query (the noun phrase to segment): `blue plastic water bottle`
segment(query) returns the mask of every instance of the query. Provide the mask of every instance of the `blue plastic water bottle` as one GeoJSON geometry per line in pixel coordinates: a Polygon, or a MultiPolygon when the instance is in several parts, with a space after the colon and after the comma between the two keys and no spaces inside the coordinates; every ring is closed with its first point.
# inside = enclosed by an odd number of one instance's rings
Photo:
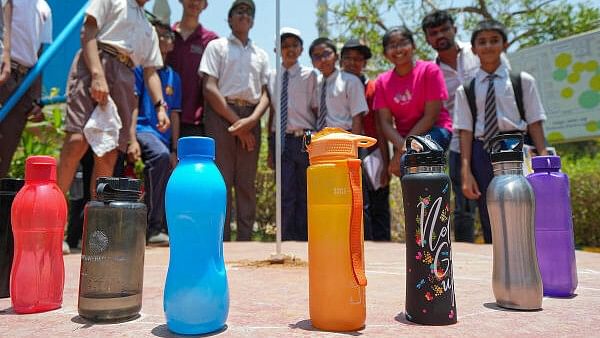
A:
{"type": "Polygon", "coordinates": [[[229,292],[223,254],[223,229],[226,210],[226,190],[224,180],[214,161],[215,157],[215,143],[213,139],[204,137],[183,137],[178,141],[178,153],[179,163],[169,179],[166,190],[166,214],[170,240],[170,258],[164,293],[164,310],[169,330],[179,334],[204,334],[222,329],[225,325],[229,309],[229,292]]]}

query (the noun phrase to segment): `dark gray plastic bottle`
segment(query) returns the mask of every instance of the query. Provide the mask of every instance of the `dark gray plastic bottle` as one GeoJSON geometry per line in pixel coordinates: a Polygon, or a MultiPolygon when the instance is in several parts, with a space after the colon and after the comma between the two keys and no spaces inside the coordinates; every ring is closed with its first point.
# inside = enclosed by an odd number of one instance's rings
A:
{"type": "Polygon", "coordinates": [[[81,316],[94,321],[113,320],[123,320],[135,317],[141,311],[143,279],[144,255],[146,239],[147,211],[145,204],[138,202],[141,194],[139,180],[124,178],[103,177],[97,180],[97,200],[88,202],[85,210],[78,304],[78,311],[81,316]]]}
{"type": "Polygon", "coordinates": [[[431,139],[421,136],[408,136],[406,140],[407,150],[405,157],[405,173],[401,179],[405,219],[406,249],[406,289],[405,314],[407,319],[413,322],[426,325],[449,325],[457,322],[452,266],[450,232],[450,200],[451,182],[449,176],[444,172],[445,156],[443,149],[431,139]]]}
{"type": "Polygon", "coordinates": [[[24,179],[1,178],[0,181],[0,298],[6,298],[10,296],[9,285],[13,256],[14,243],[11,222],[11,206],[16,194],[24,186],[24,179]]]}

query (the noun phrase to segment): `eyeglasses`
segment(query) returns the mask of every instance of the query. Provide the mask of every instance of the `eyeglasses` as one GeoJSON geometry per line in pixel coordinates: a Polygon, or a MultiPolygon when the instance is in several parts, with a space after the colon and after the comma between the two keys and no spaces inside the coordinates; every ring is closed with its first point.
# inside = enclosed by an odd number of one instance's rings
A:
{"type": "Polygon", "coordinates": [[[400,41],[392,44],[387,45],[385,48],[386,50],[390,50],[395,49],[404,48],[410,45],[412,45],[412,42],[408,39],[404,39],[400,41]]]}
{"type": "Polygon", "coordinates": [[[361,57],[356,57],[344,56],[340,59],[344,62],[348,62],[361,63],[365,61],[365,59],[361,57]]]}
{"type": "Polygon", "coordinates": [[[311,60],[316,62],[317,61],[323,60],[329,58],[334,52],[330,50],[327,50],[320,54],[314,54],[311,56],[311,60]]]}
{"type": "Polygon", "coordinates": [[[242,16],[247,15],[245,16],[253,17],[253,13],[251,9],[237,9],[232,12],[234,16],[242,16]]]}

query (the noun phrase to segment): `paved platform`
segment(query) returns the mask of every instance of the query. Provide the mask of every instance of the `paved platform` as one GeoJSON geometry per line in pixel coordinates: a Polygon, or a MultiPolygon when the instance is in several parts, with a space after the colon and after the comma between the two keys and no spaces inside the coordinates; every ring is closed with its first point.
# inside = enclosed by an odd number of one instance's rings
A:
{"type": "MultiPolygon", "coordinates": [[[[453,243],[454,268],[458,323],[452,326],[434,327],[414,325],[404,319],[405,244],[393,243],[366,243],[367,303],[366,327],[359,332],[341,333],[320,332],[311,326],[308,311],[308,271],[305,263],[272,265],[262,263],[275,249],[275,243],[225,243],[225,254],[228,270],[231,305],[226,329],[214,335],[226,337],[355,336],[375,337],[423,336],[434,337],[463,336],[566,336],[589,337],[598,336],[597,326],[600,321],[600,253],[577,252],[579,285],[576,296],[570,299],[543,298],[543,310],[535,312],[520,312],[503,310],[495,306],[491,287],[492,261],[492,247],[488,245],[453,243]]],[[[147,248],[146,256],[142,315],[134,320],[122,323],[98,324],[84,320],[77,314],[77,295],[80,254],[65,255],[66,277],[63,307],[54,311],[29,315],[17,315],[13,313],[9,299],[0,299],[0,337],[175,337],[166,327],[162,306],[162,294],[168,260],[168,248],[147,248]]],[[[306,243],[287,242],[283,244],[283,253],[290,253],[306,262],[307,254],[306,243]]]]}

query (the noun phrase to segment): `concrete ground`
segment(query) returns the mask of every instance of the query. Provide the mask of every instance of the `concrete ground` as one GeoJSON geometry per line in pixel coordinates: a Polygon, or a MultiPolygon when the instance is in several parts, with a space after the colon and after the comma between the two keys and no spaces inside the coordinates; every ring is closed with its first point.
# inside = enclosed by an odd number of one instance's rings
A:
{"type": "MultiPolygon", "coordinates": [[[[322,336],[375,336],[388,337],[411,336],[445,337],[452,336],[563,336],[591,337],[598,336],[598,323],[600,319],[600,253],[576,252],[579,282],[575,297],[568,299],[544,298],[542,312],[519,312],[503,310],[495,306],[491,285],[492,263],[492,246],[459,243],[453,244],[454,271],[458,321],[456,325],[441,327],[418,326],[406,321],[403,316],[405,284],[405,246],[397,243],[366,243],[367,303],[366,327],[359,332],[341,333],[320,332],[311,326],[308,311],[308,274],[306,264],[267,265],[258,262],[268,258],[275,249],[274,243],[249,242],[245,243],[225,243],[225,249],[231,304],[226,330],[214,334],[225,337],[249,336],[256,337],[322,336]]],[[[80,254],[65,255],[66,277],[63,307],[54,311],[29,315],[17,315],[13,313],[9,299],[0,299],[0,337],[175,337],[166,327],[162,305],[163,289],[168,261],[168,248],[152,248],[146,250],[146,258],[142,314],[137,319],[123,323],[99,324],[86,321],[77,315],[77,300],[80,254]]],[[[282,251],[307,261],[307,243],[285,242],[282,251]]]]}

